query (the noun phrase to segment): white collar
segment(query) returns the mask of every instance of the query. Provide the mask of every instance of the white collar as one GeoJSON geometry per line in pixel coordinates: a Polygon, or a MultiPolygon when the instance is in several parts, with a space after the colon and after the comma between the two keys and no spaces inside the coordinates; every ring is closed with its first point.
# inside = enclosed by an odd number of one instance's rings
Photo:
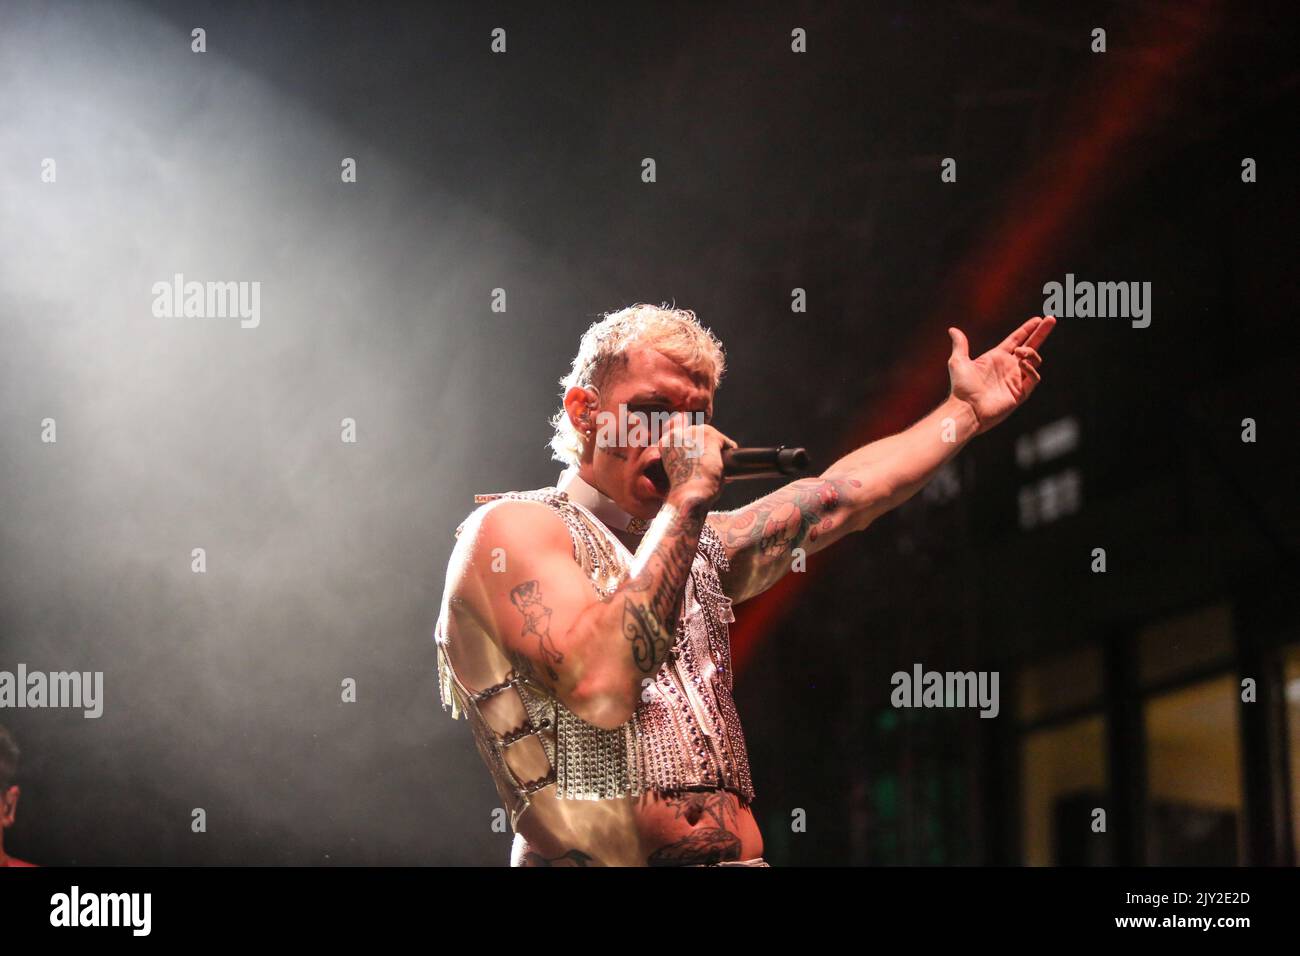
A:
{"type": "Polygon", "coordinates": [[[561,474],[556,484],[558,490],[565,493],[572,501],[584,507],[609,528],[635,535],[643,535],[649,526],[649,522],[632,516],[616,504],[613,500],[585,481],[579,475],[577,467],[570,467],[561,474]]]}

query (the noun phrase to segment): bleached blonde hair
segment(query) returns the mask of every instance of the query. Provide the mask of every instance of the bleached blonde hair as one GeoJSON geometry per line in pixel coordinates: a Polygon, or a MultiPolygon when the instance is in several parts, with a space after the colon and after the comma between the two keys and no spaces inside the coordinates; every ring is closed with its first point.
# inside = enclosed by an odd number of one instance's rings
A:
{"type": "MultiPolygon", "coordinates": [[[[613,371],[626,365],[631,347],[652,347],[706,382],[711,391],[715,392],[725,371],[725,354],[718,338],[699,322],[693,311],[640,303],[605,315],[590,326],[583,335],[570,372],[560,380],[562,403],[565,392],[573,386],[602,388],[613,371]]],[[[551,421],[554,431],[550,444],[553,459],[569,464],[578,464],[583,451],[583,439],[569,419],[566,409],[562,406],[551,421]]]]}

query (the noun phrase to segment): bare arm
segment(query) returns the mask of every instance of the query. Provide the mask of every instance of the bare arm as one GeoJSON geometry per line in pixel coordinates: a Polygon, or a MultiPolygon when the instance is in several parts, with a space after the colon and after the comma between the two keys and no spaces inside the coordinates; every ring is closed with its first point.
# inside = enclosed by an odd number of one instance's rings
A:
{"type": "MultiPolygon", "coordinates": [[[[698,546],[698,537],[717,489],[709,493],[710,484],[692,476],[693,465],[679,456],[680,468],[664,465],[675,483],[637,550],[629,575],[608,599],[602,600],[573,559],[571,538],[562,521],[541,503],[505,500],[483,510],[458,543],[449,585],[452,605],[474,616],[512,662],[517,672],[542,684],[579,717],[596,726],[611,730],[629,721],[639,700],[643,681],[657,670],[672,648],[680,599],[698,546]],[[506,572],[493,571],[493,556],[504,557],[506,572]]],[[[712,452],[720,487],[721,459],[715,447],[712,452]]]]}
{"type": "Polygon", "coordinates": [[[1051,332],[1055,319],[1034,317],[996,347],[973,361],[968,356],[965,335],[952,328],[953,351],[948,363],[952,389],[944,403],[905,431],[870,443],[837,460],[821,477],[798,480],[736,511],[711,514],[709,520],[726,547],[731,566],[723,584],[729,596],[737,603],[766,590],[791,568],[796,547],[813,554],[852,532],[865,529],[879,516],[908,500],[975,435],[998,424],[1027,398],[1039,380],[1038,367],[1041,360],[1036,350],[1051,332]]]}
{"type": "Polygon", "coordinates": [[[766,590],[791,568],[796,548],[808,555],[823,549],[851,532],[863,530],[881,515],[907,500],[975,434],[976,424],[968,405],[951,397],[906,431],[869,443],[837,461],[819,477],[798,480],[736,511],[711,514],[709,520],[726,547],[731,567],[724,581],[725,592],[738,603],[766,590]],[[945,433],[954,440],[944,441],[945,433]]]}

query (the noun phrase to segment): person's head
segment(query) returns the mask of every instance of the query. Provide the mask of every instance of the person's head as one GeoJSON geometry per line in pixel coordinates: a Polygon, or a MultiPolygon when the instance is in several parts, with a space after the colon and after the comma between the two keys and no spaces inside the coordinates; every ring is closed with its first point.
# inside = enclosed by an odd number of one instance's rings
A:
{"type": "Polygon", "coordinates": [[[689,310],[639,304],[603,316],[584,333],[570,372],[561,380],[563,405],[553,419],[552,449],[554,458],[579,467],[580,475],[630,514],[647,520],[658,511],[668,489],[656,444],[639,438],[634,416],[643,416],[642,424],[656,416],[682,412],[711,421],[714,394],[725,371],[725,358],[720,341],[689,310]]]}
{"type": "Polygon", "coordinates": [[[0,852],[3,852],[4,845],[3,838],[4,830],[14,823],[20,788],[16,785],[20,752],[16,742],[10,733],[4,726],[0,724],[0,852]]]}

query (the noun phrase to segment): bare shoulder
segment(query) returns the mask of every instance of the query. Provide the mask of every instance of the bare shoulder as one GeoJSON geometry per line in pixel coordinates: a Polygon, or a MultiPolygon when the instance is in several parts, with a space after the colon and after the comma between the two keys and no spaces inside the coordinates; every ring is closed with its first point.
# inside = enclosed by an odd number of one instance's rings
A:
{"type": "Polygon", "coordinates": [[[501,498],[483,505],[474,511],[464,523],[456,549],[466,548],[470,553],[498,547],[508,550],[532,548],[570,547],[571,540],[565,523],[551,508],[541,502],[525,499],[501,498]]]}
{"type": "Polygon", "coordinates": [[[528,564],[547,554],[568,555],[572,549],[572,542],[566,524],[546,505],[537,501],[503,498],[484,504],[470,514],[463,524],[448,565],[444,596],[448,609],[458,612],[485,610],[485,586],[498,578],[501,572],[528,564]]]}

